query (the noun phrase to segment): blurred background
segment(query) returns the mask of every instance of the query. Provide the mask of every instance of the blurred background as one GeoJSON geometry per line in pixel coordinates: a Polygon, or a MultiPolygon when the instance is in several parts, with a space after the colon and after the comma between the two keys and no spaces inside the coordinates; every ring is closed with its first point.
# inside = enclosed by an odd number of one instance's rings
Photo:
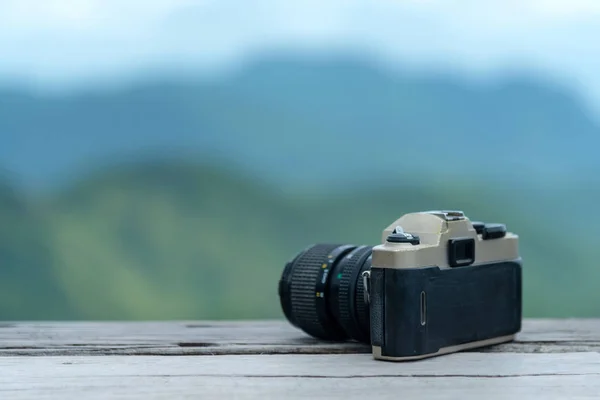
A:
{"type": "Polygon", "coordinates": [[[405,213],[433,209],[461,209],[474,220],[503,223],[519,236],[524,266],[524,316],[529,317],[600,316],[599,214],[600,78],[600,1],[472,1],[404,0],[357,1],[105,0],[0,0],[0,319],[228,319],[283,318],[277,295],[277,282],[285,262],[309,244],[320,242],[378,244],[383,228],[405,213]]]}

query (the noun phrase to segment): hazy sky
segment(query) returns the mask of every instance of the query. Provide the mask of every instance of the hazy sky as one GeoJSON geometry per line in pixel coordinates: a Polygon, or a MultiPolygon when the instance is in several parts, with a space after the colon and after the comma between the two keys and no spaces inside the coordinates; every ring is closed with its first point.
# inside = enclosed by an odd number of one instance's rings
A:
{"type": "Polygon", "coordinates": [[[60,86],[82,83],[91,83],[138,74],[141,70],[165,66],[220,70],[274,48],[319,50],[348,49],[396,66],[450,68],[469,73],[501,71],[526,68],[537,74],[551,74],[578,88],[600,106],[600,1],[592,0],[522,0],[453,1],[447,0],[321,1],[211,0],[0,0],[0,79],[21,83],[60,86]]]}

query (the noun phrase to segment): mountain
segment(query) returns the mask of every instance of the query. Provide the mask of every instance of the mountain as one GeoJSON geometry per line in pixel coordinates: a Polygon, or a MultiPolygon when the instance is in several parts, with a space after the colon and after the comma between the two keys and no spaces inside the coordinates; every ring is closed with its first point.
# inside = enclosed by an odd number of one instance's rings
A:
{"type": "Polygon", "coordinates": [[[62,290],[56,271],[56,260],[52,246],[52,233],[43,212],[35,207],[24,194],[7,184],[0,183],[0,319],[20,319],[24,317],[34,319],[58,318],[72,312],[71,307],[62,290]]]}
{"type": "Polygon", "coordinates": [[[600,217],[594,210],[600,198],[597,149],[599,128],[585,114],[574,96],[548,85],[521,78],[486,85],[470,83],[447,76],[423,76],[386,72],[353,60],[321,61],[282,59],[261,62],[219,80],[165,79],[112,89],[52,95],[5,89],[0,95],[0,166],[7,172],[0,174],[0,249],[0,319],[124,319],[253,318],[281,317],[275,286],[285,261],[313,242],[379,243],[381,229],[407,211],[459,208],[474,219],[505,223],[521,237],[521,249],[525,263],[525,311],[528,316],[599,316],[595,260],[600,259],[596,230],[600,217]]]}
{"type": "Polygon", "coordinates": [[[520,250],[524,260],[524,296],[526,316],[599,316],[597,283],[600,273],[593,262],[599,257],[593,236],[584,234],[568,236],[556,231],[554,221],[531,209],[529,213],[522,211],[520,202],[511,202],[512,192],[474,180],[461,186],[412,183],[393,188],[370,188],[366,186],[346,191],[312,192],[292,196],[243,172],[212,164],[162,160],[116,166],[88,175],[44,197],[4,194],[0,203],[0,214],[3,218],[0,245],[3,301],[0,306],[0,319],[186,319],[283,318],[277,296],[277,282],[285,262],[308,245],[318,242],[377,244],[384,227],[404,213],[428,209],[461,208],[473,219],[506,223],[509,229],[520,235],[520,250]]]}
{"type": "Polygon", "coordinates": [[[462,174],[508,181],[543,181],[595,178],[593,171],[600,163],[595,153],[600,130],[585,113],[577,98],[559,88],[530,79],[520,78],[487,84],[478,84],[446,76],[421,76],[405,73],[392,73],[349,58],[323,61],[281,57],[256,63],[237,73],[221,79],[203,80],[166,78],[119,88],[58,95],[34,94],[16,90],[0,92],[0,140],[7,145],[0,147],[0,159],[3,166],[29,187],[46,187],[75,178],[80,168],[95,167],[140,156],[173,155],[226,162],[289,186],[301,184],[352,184],[383,175],[396,179],[417,179],[420,174],[454,177],[462,174]]]}

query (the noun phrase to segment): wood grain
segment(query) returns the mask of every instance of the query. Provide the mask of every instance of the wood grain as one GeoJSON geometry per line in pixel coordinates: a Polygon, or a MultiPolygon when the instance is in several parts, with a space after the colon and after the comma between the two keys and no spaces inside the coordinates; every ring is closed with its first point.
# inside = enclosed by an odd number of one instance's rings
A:
{"type": "Polygon", "coordinates": [[[315,355],[264,355],[204,357],[117,356],[109,357],[70,356],[52,357],[0,357],[0,398],[20,399],[27,398],[43,399],[50,398],[70,399],[133,398],[155,399],[162,398],[218,398],[216,397],[257,399],[274,398],[401,398],[405,399],[416,398],[504,399],[513,398],[525,399],[596,398],[600,390],[600,353],[533,354],[471,353],[459,353],[431,359],[406,363],[392,363],[372,360],[369,355],[359,354],[315,355]]]}
{"type": "Polygon", "coordinates": [[[513,343],[417,361],[398,363],[373,360],[369,346],[352,343],[326,343],[313,339],[284,321],[134,322],[34,323],[0,323],[0,399],[150,399],[205,398],[264,399],[276,398],[389,399],[519,399],[594,399],[600,397],[600,320],[572,319],[568,320],[524,320],[522,331],[513,343]]]}
{"type": "MultiPolygon", "coordinates": [[[[25,355],[200,355],[251,354],[370,354],[370,346],[354,343],[327,343],[313,339],[284,321],[226,321],[130,322],[6,323],[0,325],[0,356],[25,355]]],[[[524,320],[522,331],[515,342],[475,351],[525,353],[600,352],[600,319],[572,319],[568,320],[524,320]]]]}

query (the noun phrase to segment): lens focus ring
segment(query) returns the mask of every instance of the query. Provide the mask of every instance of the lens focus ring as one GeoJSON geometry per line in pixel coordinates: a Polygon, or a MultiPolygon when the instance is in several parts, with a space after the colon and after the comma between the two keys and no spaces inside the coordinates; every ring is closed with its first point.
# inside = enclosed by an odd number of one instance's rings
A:
{"type": "Polygon", "coordinates": [[[372,246],[361,246],[353,251],[345,257],[340,281],[339,294],[339,316],[342,327],[348,334],[352,338],[359,341],[368,341],[368,331],[365,333],[361,323],[366,318],[363,316],[358,316],[357,312],[366,313],[366,307],[357,308],[357,302],[363,302],[363,293],[359,291],[358,282],[362,280],[360,274],[365,266],[366,262],[372,251],[372,246]]]}
{"type": "Polygon", "coordinates": [[[319,278],[322,274],[322,266],[328,259],[328,255],[335,249],[342,245],[336,244],[317,244],[307,250],[296,259],[290,269],[290,275],[287,281],[290,287],[289,296],[291,311],[294,317],[294,324],[309,334],[315,337],[328,340],[342,340],[347,337],[341,328],[335,322],[333,318],[323,317],[324,307],[317,304],[321,300],[316,290],[319,278]]]}

